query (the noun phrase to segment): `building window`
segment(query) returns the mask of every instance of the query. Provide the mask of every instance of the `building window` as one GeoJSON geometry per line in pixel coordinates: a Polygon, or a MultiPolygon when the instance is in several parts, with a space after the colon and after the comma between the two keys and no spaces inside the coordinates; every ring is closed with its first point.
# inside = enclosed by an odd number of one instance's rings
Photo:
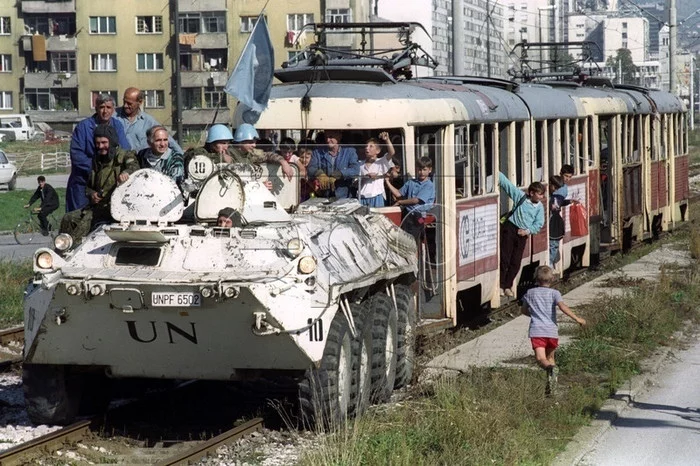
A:
{"type": "Polygon", "coordinates": [[[58,73],[58,72],[69,73],[75,73],[77,68],[76,67],[76,57],[74,52],[50,52],[51,72],[58,73]]]}
{"type": "Polygon", "coordinates": [[[345,23],[352,22],[352,9],[340,8],[342,9],[326,9],[326,22],[333,23],[345,23]]]}
{"type": "Polygon", "coordinates": [[[204,49],[201,56],[202,62],[202,67],[204,71],[227,71],[227,57],[228,51],[225,49],[204,49]]]}
{"type": "Polygon", "coordinates": [[[163,53],[138,53],[137,56],[137,71],[163,71],[163,53]]]}
{"type": "Polygon", "coordinates": [[[221,87],[208,87],[204,89],[205,103],[205,108],[227,108],[226,94],[221,87]]]}
{"type": "Polygon", "coordinates": [[[10,91],[0,91],[0,109],[7,110],[9,110],[13,108],[12,101],[12,92],[10,91]]]}
{"type": "Polygon", "coordinates": [[[0,35],[9,35],[11,32],[11,18],[9,17],[0,17],[0,35]]]}
{"type": "Polygon", "coordinates": [[[102,90],[100,91],[91,91],[91,109],[95,109],[95,103],[97,99],[100,95],[109,95],[114,99],[115,103],[118,102],[118,94],[116,90],[102,90]]]}
{"type": "Polygon", "coordinates": [[[622,32],[621,35],[622,35],[622,39],[626,39],[628,38],[627,33],[628,32],[622,32]]]}
{"type": "Polygon", "coordinates": [[[202,107],[201,102],[201,88],[182,88],[182,103],[183,109],[198,109],[202,107]]]}
{"type": "Polygon", "coordinates": [[[12,56],[9,54],[0,54],[0,72],[11,72],[12,70],[12,56]]]}
{"type": "Polygon", "coordinates": [[[162,16],[136,16],[136,34],[161,34],[163,31],[162,20],[162,16]]]}
{"type": "Polygon", "coordinates": [[[179,27],[180,33],[200,33],[200,22],[201,18],[199,13],[180,13],[178,19],[179,23],[179,27]]]}
{"type": "Polygon", "coordinates": [[[24,28],[30,33],[35,34],[42,34],[48,36],[52,36],[66,34],[76,34],[75,14],[52,14],[50,17],[45,14],[28,14],[24,16],[24,28]]]}
{"type": "Polygon", "coordinates": [[[101,16],[97,17],[90,17],[89,20],[90,30],[90,34],[116,34],[116,18],[112,16],[107,17],[105,16],[101,16]]]}
{"type": "Polygon", "coordinates": [[[50,104],[51,96],[50,89],[46,88],[25,88],[24,94],[27,107],[32,110],[50,110],[50,104]]]}
{"type": "Polygon", "coordinates": [[[258,17],[259,16],[243,16],[241,17],[240,18],[240,31],[243,32],[252,32],[253,29],[257,21],[258,17]]]}
{"type": "Polygon", "coordinates": [[[287,14],[287,31],[300,31],[305,24],[313,23],[314,19],[313,14],[307,13],[302,14],[287,14]]]}
{"type": "Polygon", "coordinates": [[[180,56],[180,67],[181,71],[193,71],[193,56],[197,56],[190,50],[183,50],[181,47],[180,56]]]}
{"type": "Polygon", "coordinates": [[[144,90],[144,102],[145,108],[165,108],[165,95],[163,90],[144,90]]]}
{"type": "Polygon", "coordinates": [[[226,33],[226,23],[225,12],[202,12],[202,33],[226,33]]]}
{"type": "Polygon", "coordinates": [[[90,71],[109,72],[117,71],[117,58],[116,54],[90,54],[90,71]]]}

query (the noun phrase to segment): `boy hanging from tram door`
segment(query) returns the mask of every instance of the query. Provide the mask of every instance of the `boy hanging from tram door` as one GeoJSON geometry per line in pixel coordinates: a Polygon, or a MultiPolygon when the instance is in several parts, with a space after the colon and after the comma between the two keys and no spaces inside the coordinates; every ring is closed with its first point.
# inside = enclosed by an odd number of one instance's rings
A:
{"type": "Polygon", "coordinates": [[[378,137],[386,146],[387,152],[385,156],[378,158],[381,151],[381,145],[377,139],[371,138],[366,142],[364,163],[360,165],[359,198],[362,205],[370,207],[384,207],[385,203],[385,198],[384,179],[393,166],[392,158],[395,154],[394,148],[389,136],[388,132],[381,132],[378,137]]]}
{"type": "Polygon", "coordinates": [[[528,290],[523,297],[522,314],[531,317],[528,334],[534,351],[537,363],[547,372],[547,383],[545,391],[546,396],[554,394],[556,387],[558,371],[555,362],[555,351],[558,345],[557,308],[582,326],[586,326],[586,321],[578,316],[564,303],[560,292],[550,287],[554,280],[554,272],[550,266],[539,266],[535,272],[535,279],[538,286],[528,290]]]}
{"type": "Polygon", "coordinates": [[[561,214],[561,208],[572,202],[560,194],[562,186],[566,187],[562,176],[556,175],[549,178],[549,187],[548,185],[550,195],[549,204],[550,213],[549,218],[549,249],[550,265],[555,268],[560,259],[559,249],[561,240],[564,236],[565,232],[565,224],[561,214]]]}

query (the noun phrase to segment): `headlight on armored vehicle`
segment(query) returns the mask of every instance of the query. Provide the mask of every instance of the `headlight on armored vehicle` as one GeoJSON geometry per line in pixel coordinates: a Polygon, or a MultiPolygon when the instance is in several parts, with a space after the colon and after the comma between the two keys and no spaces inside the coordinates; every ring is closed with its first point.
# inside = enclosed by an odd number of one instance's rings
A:
{"type": "Polygon", "coordinates": [[[62,234],[58,234],[54,240],[54,247],[59,251],[65,251],[71,248],[73,244],[73,240],[71,236],[65,233],[60,233],[62,234]]]}
{"type": "Polygon", "coordinates": [[[202,287],[200,290],[201,295],[205,298],[209,298],[215,295],[215,290],[211,287],[202,287]]]}
{"type": "Polygon", "coordinates": [[[105,288],[102,287],[104,286],[97,284],[93,284],[95,285],[91,285],[89,290],[91,295],[94,296],[99,296],[105,293],[105,288]]]}
{"type": "Polygon", "coordinates": [[[314,272],[316,268],[316,262],[314,258],[310,256],[305,256],[300,259],[298,265],[298,269],[300,273],[305,274],[309,274],[314,272]]]}
{"type": "Polygon", "coordinates": [[[38,254],[35,259],[37,267],[41,269],[51,269],[53,265],[53,257],[50,252],[45,251],[38,254]]]}
{"type": "Polygon", "coordinates": [[[287,243],[287,247],[286,252],[293,258],[295,258],[301,254],[303,250],[304,246],[301,240],[297,238],[293,238],[287,243]]]}
{"type": "Polygon", "coordinates": [[[77,295],[81,293],[81,287],[79,284],[73,283],[69,283],[71,284],[66,284],[66,291],[69,295],[73,296],[77,295]]]}

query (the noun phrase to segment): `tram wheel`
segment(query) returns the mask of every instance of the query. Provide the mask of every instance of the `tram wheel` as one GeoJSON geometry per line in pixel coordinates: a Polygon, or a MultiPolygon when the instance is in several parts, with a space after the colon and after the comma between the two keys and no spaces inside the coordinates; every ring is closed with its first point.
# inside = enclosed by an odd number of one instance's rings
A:
{"type": "Polygon", "coordinates": [[[396,374],[394,385],[395,388],[400,388],[409,384],[412,378],[415,358],[415,352],[416,336],[415,332],[416,320],[415,294],[405,285],[396,285],[395,291],[397,310],[397,351],[396,374]]]}
{"type": "Polygon", "coordinates": [[[354,392],[357,388],[353,383],[353,347],[357,342],[352,336],[348,321],[340,308],[336,313],[330,327],[320,367],[307,370],[305,376],[299,383],[298,392],[302,421],[306,427],[314,427],[324,430],[330,430],[341,426],[347,418],[351,402],[357,397],[354,392]]]}
{"type": "Polygon", "coordinates": [[[372,401],[376,403],[382,403],[389,400],[394,388],[396,374],[397,352],[397,313],[391,298],[383,292],[378,292],[371,298],[370,309],[374,317],[372,334],[373,340],[372,365],[372,401]]]}

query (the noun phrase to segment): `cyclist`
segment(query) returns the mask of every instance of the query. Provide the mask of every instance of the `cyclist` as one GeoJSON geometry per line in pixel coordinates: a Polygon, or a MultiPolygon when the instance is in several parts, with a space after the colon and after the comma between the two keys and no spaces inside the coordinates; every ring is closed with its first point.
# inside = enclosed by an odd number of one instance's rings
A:
{"type": "Polygon", "coordinates": [[[47,183],[44,176],[42,175],[37,177],[38,187],[24,208],[29,208],[36,200],[41,199],[40,207],[37,216],[40,222],[41,232],[43,236],[48,236],[49,232],[49,226],[47,216],[59,208],[59,198],[54,188],[47,183]]]}

